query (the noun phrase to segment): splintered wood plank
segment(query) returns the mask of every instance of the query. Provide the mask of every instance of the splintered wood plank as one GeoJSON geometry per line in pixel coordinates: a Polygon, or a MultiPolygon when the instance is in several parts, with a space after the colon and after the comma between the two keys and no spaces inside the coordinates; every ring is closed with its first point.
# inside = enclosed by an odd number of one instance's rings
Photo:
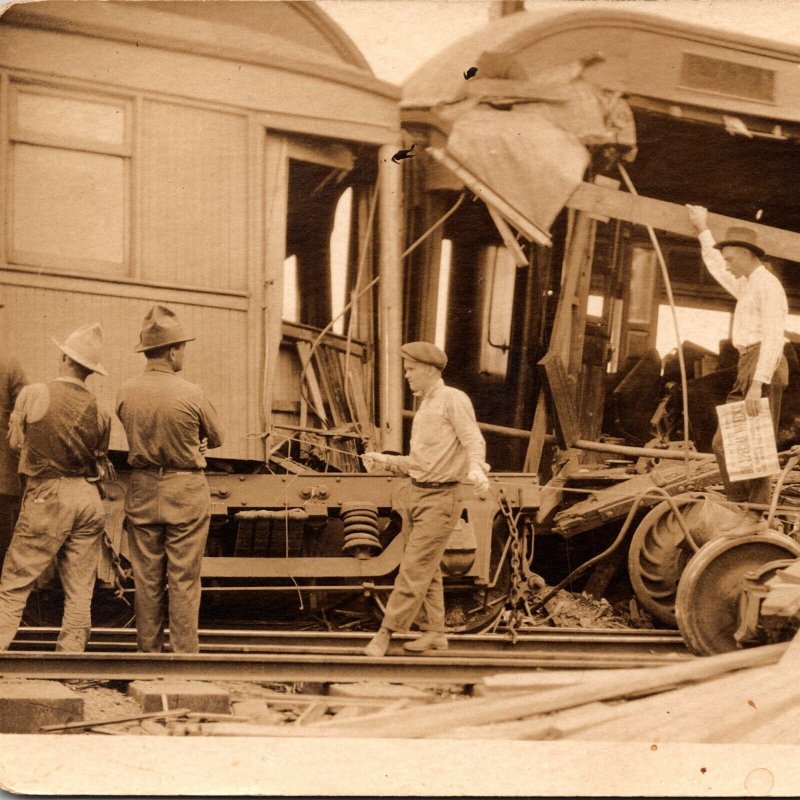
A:
{"type": "Polygon", "coordinates": [[[315,373],[313,364],[309,364],[311,347],[308,342],[298,341],[295,344],[302,367],[305,371],[305,382],[311,396],[311,404],[315,414],[323,423],[327,423],[327,417],[320,387],[315,373]]]}
{"type": "Polygon", "coordinates": [[[559,436],[559,444],[565,449],[570,448],[581,436],[578,420],[578,413],[562,358],[556,353],[550,352],[539,361],[539,365],[544,368],[550,393],[552,397],[557,424],[556,431],[559,436]]]}

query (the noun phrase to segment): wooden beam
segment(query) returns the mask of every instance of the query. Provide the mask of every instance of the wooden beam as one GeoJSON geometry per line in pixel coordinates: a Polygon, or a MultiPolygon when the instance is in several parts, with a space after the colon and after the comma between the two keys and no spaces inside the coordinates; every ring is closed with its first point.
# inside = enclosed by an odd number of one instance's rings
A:
{"type": "Polygon", "coordinates": [[[557,353],[550,352],[539,361],[539,365],[544,369],[553,403],[557,424],[556,431],[560,447],[564,449],[572,447],[573,443],[581,438],[581,434],[578,424],[578,414],[562,359],[557,353]]]}
{"type": "MultiPolygon", "coordinates": [[[[696,238],[695,230],[689,221],[687,210],[683,205],[632,194],[583,182],[576,190],[567,202],[567,207],[595,215],[601,215],[655,228],[691,238],[696,238]]],[[[708,217],[709,227],[717,242],[723,238],[728,227],[744,225],[757,232],[759,243],[769,255],[800,263],[800,234],[740,219],[709,213],[708,217]]]]}

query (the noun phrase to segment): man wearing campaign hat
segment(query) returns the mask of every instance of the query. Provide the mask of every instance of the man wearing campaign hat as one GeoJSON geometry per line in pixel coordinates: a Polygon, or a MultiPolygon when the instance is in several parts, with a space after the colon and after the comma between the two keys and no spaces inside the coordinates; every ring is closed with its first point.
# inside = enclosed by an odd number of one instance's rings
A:
{"type": "MultiPolygon", "coordinates": [[[[708,228],[707,211],[704,207],[687,205],[690,220],[698,234],[705,265],[715,280],[737,299],[733,317],[731,339],[739,354],[736,381],[725,402],[744,401],[747,414],[753,416],[759,413],[759,401],[766,390],[774,428],[777,433],[783,391],[788,382],[788,365],[783,353],[785,324],[788,308],[786,294],[778,278],[764,266],[761,260],[766,253],[758,244],[757,232],[747,227],[730,227],[723,241],[716,243],[708,228]]],[[[711,446],[717,458],[728,499],[735,502],[770,503],[770,478],[766,477],[745,481],[731,482],[726,468],[721,432],[717,429],[711,446]]]]}
{"type": "Polygon", "coordinates": [[[460,509],[456,489],[459,483],[466,480],[474,484],[476,493],[486,498],[489,487],[485,459],[486,445],[478,426],[471,401],[464,392],[445,385],[441,377],[448,358],[442,350],[429,342],[412,342],[401,346],[406,379],[413,394],[421,400],[412,424],[409,456],[401,456],[367,451],[363,457],[367,471],[382,469],[410,476],[411,482],[404,532],[405,546],[397,578],[388,601],[380,630],[364,650],[367,655],[377,657],[386,655],[392,632],[408,630],[415,621],[423,632],[421,636],[404,644],[405,649],[415,652],[447,648],[443,586],[440,564],[450,535],[457,523],[460,509]]]}
{"type": "Polygon", "coordinates": [[[91,630],[91,602],[102,544],[105,515],[96,481],[108,450],[111,417],[100,408],[84,382],[91,373],[107,374],[100,362],[102,331],[98,323],[81,326],[62,342],[53,340],[62,353],[58,378],[46,384],[40,383],[27,386],[20,391],[9,421],[10,445],[21,451],[18,471],[26,477],[26,488],[21,510],[5,560],[0,581],[0,650],[6,650],[15,635],[28,597],[35,583],[58,555],[57,563],[64,594],[64,609],[57,650],[75,652],[84,651],[91,630]]]}
{"type": "Polygon", "coordinates": [[[143,352],[148,362],[142,374],[125,382],[117,395],[117,414],[125,430],[129,449],[128,462],[133,469],[125,503],[134,581],[138,651],[162,652],[164,641],[165,589],[169,590],[170,649],[174,652],[195,653],[199,651],[198,626],[200,599],[200,568],[210,522],[210,494],[204,471],[206,448],[218,448],[223,442],[223,430],[216,412],[200,387],[178,376],[183,367],[186,343],[195,339],[185,332],[175,313],[162,305],[153,306],[144,319],[135,352],[143,352]]]}

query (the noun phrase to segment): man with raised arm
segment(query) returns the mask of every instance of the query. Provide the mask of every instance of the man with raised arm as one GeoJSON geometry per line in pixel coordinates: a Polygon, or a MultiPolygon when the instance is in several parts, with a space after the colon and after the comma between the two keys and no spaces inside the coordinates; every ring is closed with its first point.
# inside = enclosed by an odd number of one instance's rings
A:
{"type": "MultiPolygon", "coordinates": [[[[703,206],[687,205],[689,218],[697,233],[701,245],[703,260],[709,272],[720,285],[736,298],[731,334],[732,343],[739,353],[736,381],[726,400],[727,404],[744,400],[746,413],[752,416],[759,414],[759,400],[767,393],[774,428],[777,433],[782,396],[788,381],[788,365],[783,353],[785,324],[788,308],[786,294],[778,278],[764,266],[761,259],[766,253],[758,244],[757,233],[748,227],[730,227],[723,241],[716,243],[708,228],[707,211],[703,206]]],[[[728,499],[735,502],[770,503],[770,478],[766,477],[745,481],[731,482],[726,467],[721,432],[717,429],[711,446],[717,458],[728,499]]]]}
{"type": "Polygon", "coordinates": [[[381,628],[364,650],[367,655],[377,657],[385,655],[393,632],[408,630],[416,620],[423,634],[403,646],[411,652],[424,652],[430,649],[446,649],[444,593],[440,563],[450,535],[458,519],[459,506],[456,488],[464,479],[474,484],[476,493],[483,497],[488,494],[489,484],[487,476],[489,465],[485,463],[485,441],[478,427],[471,401],[465,393],[444,384],[441,373],[447,362],[447,355],[440,349],[429,342],[411,342],[401,347],[406,378],[413,394],[422,400],[413,420],[409,456],[401,456],[367,451],[363,457],[367,470],[383,469],[410,476],[411,484],[404,530],[405,546],[397,578],[387,604],[381,628]]]}

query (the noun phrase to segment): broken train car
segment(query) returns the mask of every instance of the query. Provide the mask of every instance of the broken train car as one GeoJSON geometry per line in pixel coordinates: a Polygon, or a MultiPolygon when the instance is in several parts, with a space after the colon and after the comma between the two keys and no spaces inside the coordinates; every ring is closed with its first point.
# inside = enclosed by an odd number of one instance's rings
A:
{"type": "MultiPolygon", "coordinates": [[[[204,618],[267,618],[284,605],[320,611],[344,598],[389,592],[402,549],[397,495],[405,481],[364,474],[358,455],[366,448],[402,449],[402,168],[390,160],[400,145],[399,88],[378,80],[349,38],[313,3],[209,2],[45,2],[8,8],[0,21],[0,174],[6,200],[0,247],[0,317],[5,345],[19,356],[31,381],[48,379],[54,364],[49,335],[61,336],[83,320],[99,319],[105,332],[108,379],[89,379],[102,404],[112,409],[118,384],[144,366],[133,350],[142,316],[155,301],[173,307],[196,337],[187,360],[186,377],[202,385],[225,421],[226,445],[211,454],[212,527],[203,566],[204,618]]],[[[461,596],[450,603],[453,626],[466,627],[470,608],[483,605],[497,571],[503,544],[493,547],[493,504],[479,502],[465,486],[462,520],[445,563],[461,596]]],[[[130,596],[123,504],[126,485],[124,432],[116,422],[112,437],[120,478],[108,487],[108,551],[98,569],[98,579],[130,596]]],[[[130,607],[98,591],[93,622],[102,626],[131,619],[130,607]]],[[[28,620],[57,621],[58,586],[31,597],[28,620]]],[[[508,476],[527,492],[535,481],[508,476]]]]}
{"type": "MultiPolygon", "coordinates": [[[[564,562],[578,563],[605,552],[583,587],[596,597],[610,590],[627,557],[630,583],[641,605],[663,624],[675,625],[677,583],[698,542],[684,535],[679,513],[697,522],[721,496],[702,491],[720,481],[715,463],[706,456],[716,424],[714,406],[723,402],[735,375],[735,354],[728,339],[734,301],[706,273],[684,203],[706,205],[718,241],[731,223],[755,227],[790,300],[786,350],[791,376],[780,422],[779,448],[797,441],[799,364],[795,348],[800,306],[800,220],[796,193],[787,177],[800,167],[800,97],[795,78],[800,50],[622,10],[563,14],[515,13],[454,44],[420,68],[404,85],[401,118],[408,140],[424,153],[406,167],[407,240],[444,220],[406,267],[404,278],[405,339],[439,337],[452,356],[447,376],[474,398],[479,419],[489,424],[490,459],[496,468],[520,467],[542,479],[541,503],[530,527],[535,530],[534,567],[553,583],[564,576],[564,562]],[[684,344],[678,354],[667,291],[671,290],[684,344]],[[620,530],[626,516],[654,506],[646,517],[620,530]],[[478,67],[474,78],[463,79],[470,66],[478,67]]],[[[800,553],[793,539],[777,532],[772,543],[761,538],[727,556],[739,571],[800,553]]],[[[729,612],[737,603],[734,595],[723,597],[729,612]]],[[[697,579],[708,597],[707,573],[697,579]]],[[[791,505],[785,522],[797,528],[791,505]]],[[[739,510],[739,527],[748,525],[745,511],[739,510]]]]}
{"type": "MultiPolygon", "coordinates": [[[[224,618],[235,591],[234,617],[267,618],[280,606],[301,603],[322,614],[349,598],[386,594],[400,558],[403,480],[362,473],[357,454],[367,448],[402,450],[412,407],[403,385],[398,345],[411,337],[440,340],[451,355],[447,380],[471,393],[487,437],[496,503],[482,503],[464,486],[461,519],[446,556],[448,623],[454,631],[490,624],[534,567],[553,582],[608,543],[643,491],[637,511],[656,504],[651,487],[676,496],[716,481],[709,460],[668,460],[680,423],[674,377],[653,353],[663,289],[643,223],[659,229],[678,303],[730,313],[730,303],[704,276],[681,203],[708,204],[716,227],[761,212],[761,232],[796,309],[792,262],[800,260],[790,189],[781,178],[796,157],[797,104],[789,75],[799,58],[771,46],[630,14],[512,15],[448,49],[413,76],[402,91],[377,80],[345,34],[311,3],[43,3],[14,6],[0,19],[0,176],[7,199],[0,254],[0,325],[34,381],[50,374],[48,340],[86,319],[99,319],[106,332],[109,379],[91,379],[102,402],[111,407],[118,383],[142,367],[133,349],[140,320],[152,302],[168,302],[198,335],[187,361],[187,377],[202,384],[227,423],[226,447],[211,454],[212,530],[203,564],[204,620],[224,618]],[[398,165],[390,157],[412,140],[425,152],[398,165]],[[641,197],[618,187],[622,163],[641,197]],[[466,82],[462,72],[474,62],[479,76],[466,82]]],[[[702,347],[688,348],[692,439],[702,451],[710,434],[698,421],[725,389],[725,360],[702,347]]],[[[97,573],[104,586],[125,579],[124,470],[107,492],[109,549],[97,573]]],[[[624,551],[620,547],[589,577],[588,590],[602,595],[624,551]]],[[[98,593],[96,625],[130,617],[128,608],[98,593]]],[[[667,620],[671,622],[675,551],[664,552],[667,620]]],[[[125,437],[117,426],[112,443],[124,465],[125,437]]]]}

